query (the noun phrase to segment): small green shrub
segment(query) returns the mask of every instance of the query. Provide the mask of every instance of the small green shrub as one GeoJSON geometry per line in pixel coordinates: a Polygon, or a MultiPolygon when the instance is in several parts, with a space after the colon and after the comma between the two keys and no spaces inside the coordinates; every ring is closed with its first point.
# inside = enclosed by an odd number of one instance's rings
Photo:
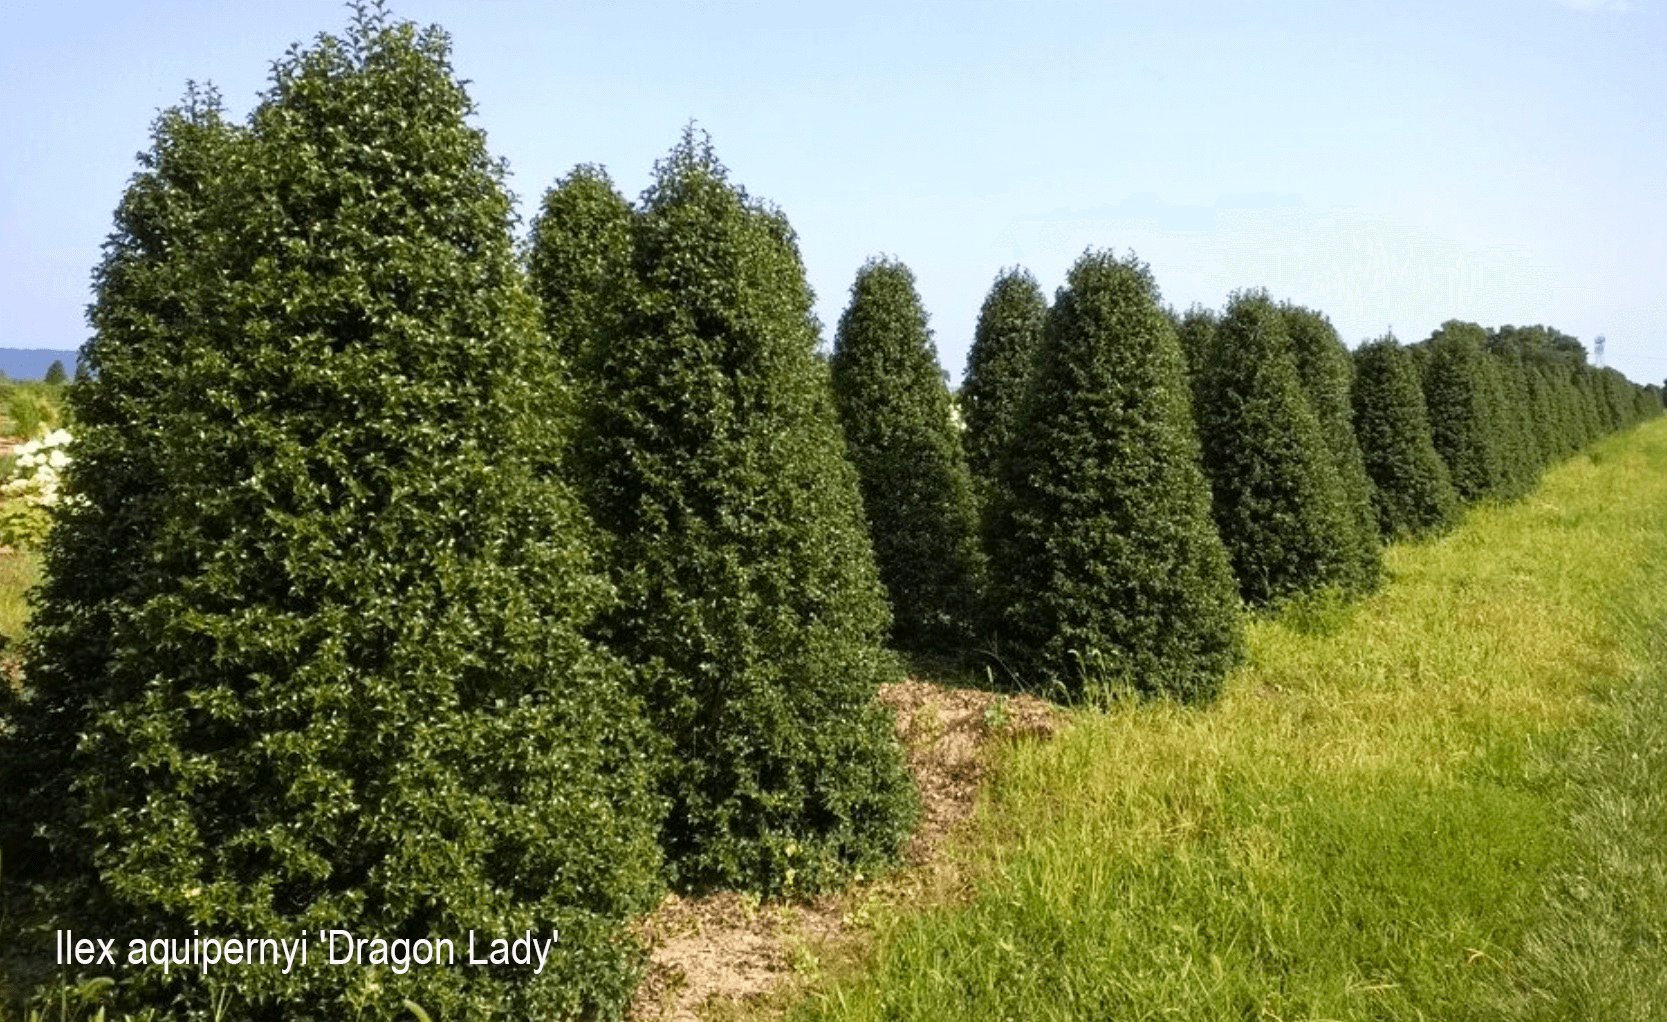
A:
{"type": "Polygon", "coordinates": [[[15,549],[38,550],[42,545],[51,527],[53,510],[61,501],[61,475],[72,461],[68,449],[73,437],[65,430],[54,430],[39,439],[28,441],[0,460],[0,510],[0,543],[15,549]]]}
{"type": "Polygon", "coordinates": [[[50,530],[52,521],[50,512],[47,508],[21,500],[8,500],[0,503],[0,545],[18,549],[39,549],[43,544],[50,530]]]}
{"type": "Polygon", "coordinates": [[[25,439],[37,437],[57,426],[60,420],[58,406],[35,387],[14,385],[7,395],[5,409],[11,434],[25,439]]]}

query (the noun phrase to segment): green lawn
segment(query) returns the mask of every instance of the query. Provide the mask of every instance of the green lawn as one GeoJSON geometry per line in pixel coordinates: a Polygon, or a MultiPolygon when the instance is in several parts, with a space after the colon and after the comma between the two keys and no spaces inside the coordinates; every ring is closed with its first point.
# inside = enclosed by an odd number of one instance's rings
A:
{"type": "Polygon", "coordinates": [[[1072,726],[1051,744],[1015,747],[1004,764],[967,848],[971,893],[951,906],[901,909],[880,923],[868,955],[790,1010],[797,1019],[1267,1019],[1667,1019],[1667,608],[1667,421],[1656,421],[1555,469],[1525,502],[1474,510],[1461,530],[1437,542],[1392,549],[1386,589],[1354,608],[1308,608],[1251,627],[1252,664],[1232,677],[1223,700],[1206,710],[1149,704],[1075,714],[1072,726]]]}

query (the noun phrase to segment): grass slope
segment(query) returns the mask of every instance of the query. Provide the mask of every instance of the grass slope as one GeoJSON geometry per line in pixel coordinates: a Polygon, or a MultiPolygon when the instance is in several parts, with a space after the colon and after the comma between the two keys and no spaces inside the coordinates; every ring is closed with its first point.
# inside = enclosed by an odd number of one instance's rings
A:
{"type": "Polygon", "coordinates": [[[793,1010],[797,1019],[1637,1019],[1667,1017],[1663,920],[1667,918],[1667,810],[1660,791],[1667,772],[1667,645],[1658,634],[1667,615],[1667,421],[1657,421],[1560,466],[1521,504],[1473,509],[1463,528],[1439,541],[1389,550],[1390,585],[1355,608],[1308,606],[1253,626],[1250,665],[1232,676],[1222,701],[1207,710],[1139,704],[1080,714],[1054,743],[1014,748],[967,847],[973,887],[964,901],[884,919],[862,970],[829,983],[793,1010]]]}

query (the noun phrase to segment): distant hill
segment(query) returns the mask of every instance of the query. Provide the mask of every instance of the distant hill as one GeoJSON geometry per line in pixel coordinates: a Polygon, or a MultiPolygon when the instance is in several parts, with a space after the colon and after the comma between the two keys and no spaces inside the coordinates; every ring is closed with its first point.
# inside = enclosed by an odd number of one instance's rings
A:
{"type": "Polygon", "coordinates": [[[0,348],[0,371],[8,378],[18,380],[39,380],[43,377],[53,361],[61,359],[66,370],[73,376],[78,352],[73,350],[0,348]]]}

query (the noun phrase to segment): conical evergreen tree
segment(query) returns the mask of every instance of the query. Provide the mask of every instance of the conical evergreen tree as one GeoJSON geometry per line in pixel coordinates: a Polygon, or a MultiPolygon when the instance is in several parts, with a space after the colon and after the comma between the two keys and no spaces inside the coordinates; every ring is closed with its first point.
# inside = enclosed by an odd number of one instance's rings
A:
{"type": "Polygon", "coordinates": [[[1474,501],[1499,492],[1505,479],[1498,409],[1483,347],[1486,335],[1479,325],[1449,320],[1426,342],[1429,350],[1424,389],[1434,445],[1448,467],[1455,490],[1463,501],[1474,501]]]}
{"type": "Polygon", "coordinates": [[[617,320],[628,303],[633,281],[631,272],[633,212],[629,203],[618,193],[604,168],[581,164],[548,191],[532,227],[528,253],[529,276],[544,311],[546,331],[565,362],[577,369],[582,387],[585,369],[596,358],[596,347],[617,332],[617,320]]]}
{"type": "Polygon", "coordinates": [[[1409,363],[1413,370],[1415,378],[1419,384],[1421,391],[1427,391],[1429,368],[1431,361],[1431,350],[1428,338],[1424,341],[1408,344],[1405,349],[1407,353],[1409,363]]]}
{"type": "Polygon", "coordinates": [[[1373,502],[1383,538],[1392,539],[1443,531],[1457,521],[1459,507],[1446,467],[1434,448],[1424,399],[1407,352],[1390,336],[1363,345],[1354,352],[1356,375],[1353,396],[1355,432],[1362,450],[1364,465],[1373,484],[1373,502]]]}
{"type": "Polygon", "coordinates": [[[1351,528],[1342,551],[1348,562],[1345,582],[1355,591],[1370,591],[1381,581],[1382,557],[1377,514],[1372,501],[1372,484],[1366,473],[1361,449],[1354,432],[1352,399],[1353,367],[1351,356],[1330,321],[1323,314],[1287,303],[1280,308],[1302,384],[1317,418],[1350,515],[1351,528]]]}
{"type": "Polygon", "coordinates": [[[1355,525],[1318,421],[1304,392],[1280,311],[1262,291],[1234,295],[1222,320],[1199,387],[1201,402],[1198,410],[1204,465],[1213,490],[1215,519],[1245,600],[1256,605],[1351,581],[1349,542],[1355,525]]]}
{"type": "Polygon", "coordinates": [[[963,439],[969,466],[983,498],[997,479],[1002,455],[1015,433],[1040,343],[1047,302],[1033,275],[1019,268],[1002,271],[995,281],[981,308],[959,398],[966,429],[963,439]]]}
{"type": "Polygon", "coordinates": [[[1533,443],[1533,454],[1537,472],[1542,471],[1561,457],[1562,453],[1558,439],[1558,411],[1546,367],[1536,359],[1518,359],[1518,366],[1526,385],[1528,394],[1528,411],[1533,443]]]}
{"type": "Polygon", "coordinates": [[[161,476],[163,441],[154,418],[160,388],[171,383],[164,365],[149,365],[171,338],[202,332],[211,315],[213,294],[203,273],[215,236],[213,218],[225,216],[225,201],[216,193],[242,139],[240,128],[225,121],[218,94],[192,86],[181,106],[163,112],[152,127],[152,143],[116,212],[116,228],[95,278],[98,301],[90,312],[95,333],[77,361],[81,369],[107,362],[115,384],[96,388],[86,372],[66,402],[78,421],[77,455],[64,481],[83,498],[61,503],[55,537],[78,536],[84,543],[48,543],[42,605],[32,616],[35,661],[29,701],[10,709],[20,722],[3,745],[4,789],[13,794],[13,811],[0,815],[6,881],[90,874],[94,867],[73,835],[75,806],[65,798],[78,768],[72,736],[90,729],[90,708],[116,650],[114,613],[127,611],[116,600],[125,589],[140,590],[143,564],[131,554],[149,546],[164,523],[154,480],[161,476]],[[68,607],[87,618],[80,644],[51,641],[68,607]],[[105,457],[100,449],[125,437],[137,441],[120,450],[121,460],[105,457]],[[130,429],[111,437],[103,424],[127,418],[130,429]],[[139,371],[123,372],[122,355],[137,352],[139,371]],[[45,844],[32,843],[30,821],[41,821],[45,844]],[[95,537],[130,556],[112,556],[90,540],[95,537]],[[103,472],[87,475],[100,461],[110,461],[103,472]],[[43,654],[63,660],[54,666],[43,654]]]}
{"type": "Polygon", "coordinates": [[[866,868],[895,854],[913,822],[913,796],[888,719],[872,701],[878,686],[899,670],[883,646],[890,621],[866,531],[855,471],[847,459],[825,364],[815,356],[818,330],[794,237],[785,219],[731,185],[706,140],[690,131],[657,170],[635,227],[634,265],[641,293],[601,360],[587,443],[589,489],[596,518],[615,538],[614,558],[624,604],[609,633],[645,673],[654,720],[673,746],[677,765],[664,782],[672,809],[663,834],[680,884],[685,887],[744,886],[766,891],[823,886],[849,868],[866,868]]]}
{"type": "Polygon", "coordinates": [[[1518,398],[1523,402],[1520,424],[1525,433],[1528,458],[1536,477],[1541,469],[1560,455],[1558,414],[1544,371],[1546,360],[1551,356],[1543,328],[1506,326],[1489,332],[1488,349],[1506,365],[1518,398]]]}
{"type": "Polygon", "coordinates": [[[972,486],[950,397],[910,270],[900,263],[874,259],[859,271],[836,335],[831,364],[833,387],[852,461],[856,467],[880,576],[891,600],[894,642],[913,652],[959,655],[972,640],[974,618],[980,607],[983,567],[972,486]]]}
{"type": "Polygon", "coordinates": [[[1001,639],[1020,682],[1046,683],[1071,696],[1128,690],[1197,700],[1214,694],[1239,653],[1237,602],[1225,553],[1211,523],[1208,487],[1198,466],[1198,445],[1187,397],[1183,360],[1171,326],[1158,307],[1156,288],[1144,264],[1091,252],[1076,262],[1050,313],[1025,419],[1005,462],[990,534],[1001,639]]]}
{"type": "Polygon", "coordinates": [[[1516,499],[1529,492],[1537,481],[1538,471],[1534,453],[1535,445],[1526,384],[1512,362],[1488,350],[1484,355],[1484,363],[1498,436],[1502,477],[1497,495],[1506,499],[1516,499]]]}
{"type": "Polygon", "coordinates": [[[289,53],[246,130],[227,129],[205,105],[163,116],[149,163],[128,189],[99,277],[87,378],[72,391],[79,430],[71,482],[79,496],[55,529],[28,668],[34,692],[6,740],[4,790],[19,794],[44,834],[4,860],[43,888],[45,913],[105,933],[147,938],[204,932],[280,936],[327,927],[386,937],[560,931],[562,944],[543,970],[432,968],[375,972],[312,961],[295,969],[230,969],[209,987],[187,971],[127,970],[120,977],[123,1002],[208,1017],[210,997],[231,993],[236,1018],[317,1020],[400,1014],[406,997],[438,1017],[586,1018],[621,1011],[637,971],[620,922],[651,904],[659,886],[650,738],[620,665],[581,637],[609,592],[591,568],[580,507],[546,469],[562,392],[538,333],[537,308],[514,261],[510,201],[448,63],[446,38],[361,8],[353,32],[289,53]]]}
{"type": "Polygon", "coordinates": [[[1580,447],[1584,448],[1604,435],[1607,431],[1597,391],[1597,383],[1594,370],[1589,366],[1583,365],[1578,368],[1575,378],[1576,400],[1580,425],[1580,447]]]}
{"type": "Polygon", "coordinates": [[[1599,370],[1599,396],[1606,433],[1619,431],[1632,424],[1629,415],[1630,405],[1629,396],[1630,384],[1619,371],[1607,366],[1599,370]]]}

